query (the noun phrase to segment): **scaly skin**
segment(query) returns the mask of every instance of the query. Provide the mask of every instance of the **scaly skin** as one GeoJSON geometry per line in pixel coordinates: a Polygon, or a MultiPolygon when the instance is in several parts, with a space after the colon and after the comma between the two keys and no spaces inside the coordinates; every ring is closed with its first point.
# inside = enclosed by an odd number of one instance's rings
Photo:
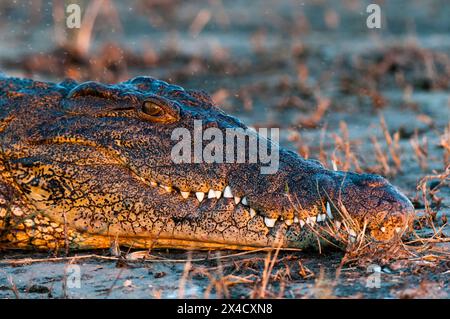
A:
{"type": "Polygon", "coordinates": [[[304,159],[292,152],[280,148],[280,170],[275,174],[260,174],[260,163],[173,164],[170,154],[175,142],[171,138],[172,129],[183,127],[192,132],[194,119],[203,121],[205,127],[216,127],[223,131],[227,128],[247,128],[239,120],[226,114],[213,104],[208,95],[200,91],[187,90],[149,77],[139,77],[113,86],[90,82],[80,84],[70,80],[57,84],[0,76],[0,247],[26,249],[53,249],[58,248],[85,249],[110,247],[112,243],[139,248],[161,247],[195,249],[251,249],[275,246],[301,248],[317,241],[311,228],[329,222],[334,223],[342,218],[339,212],[345,211],[357,223],[366,225],[366,232],[378,240],[389,240],[410,227],[414,210],[409,200],[380,176],[329,171],[316,161],[304,159]],[[231,187],[234,198],[207,198],[209,189],[223,191],[227,184],[231,187]],[[149,115],[144,106],[157,106],[159,114],[149,115]],[[203,192],[207,195],[200,203],[195,192],[203,192]],[[180,192],[190,192],[186,199],[180,192]],[[271,218],[277,220],[271,228],[271,218]]]}

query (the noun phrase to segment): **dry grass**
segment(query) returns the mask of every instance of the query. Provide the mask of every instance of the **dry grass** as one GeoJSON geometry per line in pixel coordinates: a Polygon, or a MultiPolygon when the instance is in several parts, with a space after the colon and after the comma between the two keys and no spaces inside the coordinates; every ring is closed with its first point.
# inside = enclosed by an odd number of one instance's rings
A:
{"type": "Polygon", "coordinates": [[[326,112],[329,108],[331,103],[330,99],[322,98],[318,98],[317,106],[315,112],[308,117],[299,119],[298,122],[299,125],[305,128],[314,128],[318,126],[324,116],[326,112]]]}
{"type": "Polygon", "coordinates": [[[443,162],[444,166],[448,166],[450,163],[450,124],[448,124],[448,125],[445,129],[444,133],[440,136],[440,144],[439,144],[443,149],[443,162]]]}
{"type": "Polygon", "coordinates": [[[252,293],[251,298],[263,298],[267,297],[267,287],[270,281],[275,263],[277,262],[277,258],[281,247],[281,241],[275,252],[274,250],[273,257],[271,251],[268,252],[266,257],[264,260],[264,269],[262,273],[260,283],[256,285],[252,293]]]}
{"type": "MultiPolygon", "coordinates": [[[[449,241],[444,232],[448,222],[444,214],[439,216],[443,201],[443,189],[449,186],[450,162],[450,124],[438,139],[442,154],[438,159],[444,166],[436,171],[431,150],[435,146],[431,139],[417,131],[409,140],[408,150],[402,143],[399,131],[390,131],[384,117],[380,117],[381,136],[372,135],[369,139],[373,152],[360,148],[366,141],[355,141],[350,138],[348,123],[341,121],[337,132],[327,136],[328,125],[325,117],[336,106],[331,98],[311,99],[300,97],[300,92],[308,97],[310,74],[314,72],[306,62],[307,49],[304,44],[292,44],[292,61],[295,66],[294,82],[284,73],[273,91],[263,85],[246,86],[238,92],[245,111],[251,111],[266,90],[269,95],[283,96],[278,103],[274,103],[278,110],[292,107],[311,115],[296,120],[303,128],[316,129],[322,125],[318,151],[316,140],[310,145],[299,135],[295,137],[300,154],[307,158],[318,158],[325,164],[335,169],[377,173],[394,178],[411,168],[404,163],[401,155],[411,152],[424,175],[417,184],[417,195],[414,202],[423,203],[424,213],[417,218],[413,232],[389,243],[377,243],[365,234],[365,226],[355,222],[343,206],[333,202],[342,219],[343,227],[339,229],[332,225],[325,225],[318,229],[311,229],[324,241],[341,248],[344,252],[335,279],[329,280],[324,269],[312,270],[300,260],[295,259],[285,263],[287,256],[276,247],[250,252],[235,253],[195,258],[188,254],[187,258],[168,258],[153,251],[121,251],[116,246],[112,255],[90,254],[65,257],[3,259],[0,264],[17,266],[35,263],[62,262],[75,263],[95,259],[120,264],[125,267],[134,263],[180,263],[185,266],[179,284],[179,297],[185,296],[185,288],[194,275],[200,275],[209,279],[203,295],[207,298],[213,296],[227,297],[232,296],[231,288],[242,285],[250,287],[247,296],[257,298],[291,296],[284,288],[292,280],[315,280],[310,297],[333,297],[335,288],[338,283],[341,267],[363,268],[375,262],[397,267],[433,268],[450,258],[442,244],[449,241]],[[348,236],[348,229],[355,230],[355,237],[348,236]],[[215,263],[216,267],[205,267],[204,263],[215,263]]],[[[177,62],[178,45],[177,36],[170,37],[172,42],[167,43],[168,51],[156,53],[152,47],[146,48],[144,57],[134,55],[122,47],[107,45],[97,52],[90,52],[94,38],[94,24],[99,23],[121,29],[114,2],[110,0],[96,0],[90,2],[83,17],[82,28],[66,35],[61,28],[64,16],[60,1],[54,1],[55,34],[61,47],[67,47],[74,40],[77,53],[72,52],[68,57],[83,58],[81,64],[60,65],[61,56],[55,55],[53,60],[33,60],[19,65],[30,65],[28,71],[44,72],[38,66],[48,69],[55,65],[53,72],[79,79],[96,79],[110,82],[126,79],[131,64],[146,70],[159,64],[177,62]]],[[[406,103],[412,107],[412,90],[449,89],[450,60],[447,55],[414,46],[403,48],[386,48],[357,65],[350,65],[351,81],[340,78],[341,84],[347,92],[370,101],[375,111],[389,106],[387,98],[377,89],[391,80],[404,91],[406,103]],[[418,66],[420,83],[410,83],[409,69],[415,71],[418,66]]],[[[212,61],[193,56],[183,63],[187,66],[169,74],[172,80],[194,78],[194,73],[203,75],[209,67],[228,77],[260,70],[233,61],[228,51],[219,45],[214,47],[212,61]]],[[[215,18],[225,29],[231,23],[221,1],[213,1],[210,8],[196,12],[188,28],[191,37],[200,36],[209,22],[215,18]]],[[[177,1],[157,1],[138,1],[152,25],[169,26],[173,21],[177,1]]],[[[268,55],[267,37],[264,31],[256,30],[250,39],[255,55],[268,55]]],[[[324,13],[324,22],[331,29],[338,28],[339,14],[331,9],[324,13]]],[[[310,22],[303,16],[295,20],[294,36],[308,32],[310,22]]],[[[218,88],[214,97],[221,105],[235,94],[231,89],[218,88]]],[[[19,292],[12,278],[7,274],[9,284],[15,296],[19,298],[19,292]]],[[[359,5],[359,1],[346,1],[345,6],[359,5]]],[[[324,72],[325,76],[317,77],[326,83],[330,72],[324,72]]],[[[275,58],[266,64],[274,65],[281,61],[275,58]]],[[[297,251],[291,251],[289,257],[298,257],[297,251]]],[[[154,291],[155,297],[161,296],[161,291],[154,291]]],[[[123,271],[119,270],[117,281],[123,271]]]]}
{"type": "Polygon", "coordinates": [[[415,155],[418,162],[422,170],[425,171],[428,169],[428,141],[426,136],[421,137],[423,138],[419,142],[419,138],[417,130],[416,130],[413,136],[410,140],[410,143],[415,155]]]}
{"type": "Polygon", "coordinates": [[[339,169],[344,171],[348,171],[352,170],[358,172],[362,172],[362,169],[359,160],[356,155],[352,149],[352,143],[349,136],[348,127],[346,122],[342,121],[339,124],[341,135],[335,133],[331,134],[335,144],[335,148],[331,154],[331,161],[332,165],[335,170],[339,169]]]}
{"type": "Polygon", "coordinates": [[[375,154],[375,157],[377,165],[371,167],[370,171],[387,176],[393,176],[397,174],[402,172],[402,161],[400,156],[401,150],[399,145],[399,141],[400,135],[398,131],[391,135],[388,128],[383,116],[380,116],[380,126],[384,137],[385,147],[383,148],[375,135],[371,135],[371,140],[375,154]]]}

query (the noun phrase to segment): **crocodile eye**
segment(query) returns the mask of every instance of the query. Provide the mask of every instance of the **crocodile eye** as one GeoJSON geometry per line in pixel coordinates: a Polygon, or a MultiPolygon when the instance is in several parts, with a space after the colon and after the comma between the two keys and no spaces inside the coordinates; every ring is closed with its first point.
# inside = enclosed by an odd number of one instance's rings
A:
{"type": "Polygon", "coordinates": [[[166,99],[160,98],[149,97],[142,103],[140,112],[138,112],[140,117],[144,120],[157,123],[166,124],[175,122],[179,120],[179,107],[175,104],[165,100],[166,99]]]}
{"type": "Polygon", "coordinates": [[[154,101],[144,101],[144,102],[142,106],[142,111],[146,114],[153,117],[158,117],[163,115],[164,114],[164,110],[161,106],[157,105],[154,101]]]}

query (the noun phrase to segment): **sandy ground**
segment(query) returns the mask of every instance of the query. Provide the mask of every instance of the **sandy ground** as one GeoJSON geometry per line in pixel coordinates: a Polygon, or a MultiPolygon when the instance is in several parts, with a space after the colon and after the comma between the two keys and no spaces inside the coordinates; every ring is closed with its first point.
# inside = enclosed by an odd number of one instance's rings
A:
{"type": "MultiPolygon", "coordinates": [[[[54,27],[50,8],[46,4],[34,9],[7,1],[0,6],[0,65],[4,73],[58,81],[67,76],[83,80],[119,81],[138,75],[149,75],[192,88],[204,88],[228,112],[237,116],[249,125],[281,127],[281,144],[311,158],[317,158],[330,168],[333,160],[340,169],[376,172],[386,176],[412,199],[420,216],[436,213],[434,227],[441,227],[449,216],[450,198],[448,176],[442,185],[431,178],[426,189],[436,191],[434,201],[428,192],[429,209],[417,186],[422,177],[444,173],[449,159],[442,141],[448,141],[450,113],[450,19],[450,6],[444,1],[391,1],[382,4],[382,29],[370,31],[366,26],[366,2],[362,1],[266,1],[217,1],[170,2],[163,5],[155,1],[135,1],[126,6],[116,1],[97,17],[90,48],[84,53],[58,53],[54,48],[72,46],[78,35],[54,27]],[[394,150],[389,150],[386,132],[393,138],[394,150]],[[351,154],[345,152],[345,145],[350,145],[351,154]]],[[[265,287],[263,283],[265,252],[241,255],[234,252],[209,253],[170,251],[155,252],[156,259],[146,262],[112,260],[108,251],[87,252],[101,257],[50,261],[52,254],[0,251],[0,298],[89,298],[264,297],[308,298],[327,297],[394,298],[449,298],[449,242],[438,244],[448,255],[433,263],[429,257],[404,266],[399,260],[375,265],[380,273],[372,273],[373,267],[349,264],[339,267],[344,253],[340,251],[280,253],[265,287]],[[41,259],[44,261],[15,264],[4,261],[25,258],[41,259]],[[80,286],[71,281],[80,272],[80,286]],[[189,258],[193,260],[191,264],[183,262],[189,258]]],[[[425,227],[418,232],[428,236],[433,233],[430,227],[425,227]]],[[[449,237],[450,228],[444,225],[442,233],[449,237]]]]}

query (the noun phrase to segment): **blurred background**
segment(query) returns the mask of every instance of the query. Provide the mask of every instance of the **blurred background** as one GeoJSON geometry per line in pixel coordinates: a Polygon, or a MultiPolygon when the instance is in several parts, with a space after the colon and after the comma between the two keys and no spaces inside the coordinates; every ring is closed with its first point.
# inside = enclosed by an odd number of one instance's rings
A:
{"type": "MultiPolygon", "coordinates": [[[[206,90],[220,107],[254,127],[279,127],[282,145],[308,158],[317,158],[328,168],[377,173],[385,176],[411,199],[417,211],[415,234],[419,237],[409,245],[420,244],[411,258],[418,264],[408,264],[409,270],[400,270],[405,260],[390,264],[387,272],[383,269],[382,289],[369,289],[365,284],[366,268],[348,268],[340,274],[340,283],[324,280],[322,269],[333,270],[350,261],[374,264],[372,259],[333,255],[323,258],[289,255],[276,264],[276,279],[281,281],[269,289],[271,297],[339,296],[389,298],[441,297],[449,294],[448,259],[450,230],[448,226],[450,199],[450,2],[446,0],[397,0],[385,1],[341,0],[254,0],[139,0],[129,1],[109,0],[73,1],[53,0],[1,0],[0,5],[0,70],[9,75],[58,82],[69,76],[79,81],[92,80],[114,83],[139,75],[148,75],[188,88],[206,90]],[[373,2],[381,7],[381,29],[367,28],[367,6],[373,2]],[[81,21],[79,29],[67,29],[67,5],[79,4],[81,21]]],[[[73,293],[79,297],[131,297],[166,297],[179,297],[178,282],[184,282],[186,269],[183,263],[153,263],[140,267],[122,268],[121,262],[94,260],[83,262],[84,288],[73,293]]],[[[218,296],[254,297],[260,272],[266,275],[267,260],[254,255],[242,264],[233,262],[210,266],[195,265],[197,273],[184,293],[186,297],[208,296],[213,282],[218,296]],[[219,280],[207,273],[212,269],[220,269],[219,280]],[[235,289],[228,295],[228,285],[235,289]]],[[[27,296],[67,296],[58,283],[66,262],[1,266],[5,274],[12,274],[20,290],[30,292],[27,296]]],[[[0,277],[0,296],[11,296],[5,277],[0,277]]],[[[399,257],[397,246],[393,246],[389,256],[399,257]]],[[[175,254],[175,260],[188,258],[175,254]]]]}
{"type": "Polygon", "coordinates": [[[413,0],[379,1],[345,0],[276,1],[214,0],[179,1],[175,0],[146,0],[124,1],[108,0],[74,1],[7,0],[0,3],[0,69],[8,75],[32,77],[41,80],[60,81],[69,76],[79,81],[94,80],[112,83],[140,75],[148,75],[190,88],[205,89],[221,107],[250,125],[282,128],[282,145],[299,152],[302,156],[318,158],[327,166],[347,170],[368,171],[399,179],[399,183],[412,198],[420,178],[434,170],[445,170],[449,161],[450,18],[450,4],[444,0],[423,1],[413,0]],[[365,10],[372,1],[381,7],[381,29],[369,29],[365,23],[369,14],[365,10]],[[66,7],[77,3],[81,9],[80,29],[68,29],[66,7]]]}

